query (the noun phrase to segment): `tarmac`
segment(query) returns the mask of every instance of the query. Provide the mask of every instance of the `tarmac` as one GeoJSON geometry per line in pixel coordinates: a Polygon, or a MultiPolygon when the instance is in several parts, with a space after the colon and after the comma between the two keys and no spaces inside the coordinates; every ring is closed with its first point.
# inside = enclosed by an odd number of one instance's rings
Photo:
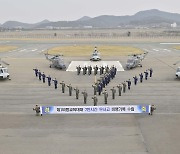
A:
{"type": "MultiPolygon", "coordinates": [[[[108,105],[122,105],[155,104],[156,110],[153,115],[130,114],[72,115],[54,115],[36,116],[32,109],[36,104],[41,105],[66,106],[83,106],[83,97],[80,93],[80,97],[77,101],[73,90],[73,96],[68,96],[68,88],[64,94],[61,93],[61,86],[59,85],[56,91],[53,85],[51,87],[36,78],[33,69],[36,67],[47,75],[51,75],[52,78],[56,78],[59,82],[63,81],[68,84],[71,83],[73,87],[79,86],[80,92],[87,89],[88,95],[87,106],[93,105],[93,100],[90,98],[94,95],[92,85],[94,82],[94,76],[83,75],[77,76],[77,72],[69,72],[53,68],[49,68],[49,62],[42,53],[52,47],[62,45],[73,45],[73,41],[48,42],[44,43],[43,42],[11,41],[1,41],[0,43],[19,46],[18,49],[4,53],[0,53],[0,57],[10,64],[9,69],[11,80],[6,80],[0,81],[0,145],[1,153],[6,154],[55,153],[82,154],[80,153],[92,154],[90,153],[98,154],[102,153],[107,154],[111,153],[116,154],[179,154],[180,148],[180,135],[179,131],[180,123],[180,80],[175,78],[175,72],[177,67],[172,64],[179,60],[180,51],[173,49],[171,44],[160,42],[155,43],[129,42],[107,42],[110,44],[126,45],[138,47],[150,53],[147,56],[142,62],[143,67],[138,67],[130,70],[118,71],[116,76],[106,88],[109,94],[108,101],[108,105]],[[135,86],[133,82],[130,90],[120,96],[116,92],[116,99],[112,100],[112,95],[110,89],[129,79],[133,80],[133,76],[138,75],[149,68],[153,68],[153,77],[143,81],[143,83],[139,83],[135,86]]],[[[125,64],[128,57],[114,57],[116,56],[105,57],[101,56],[103,61],[119,61],[125,69],[125,64]]],[[[63,57],[67,67],[73,61],[88,61],[90,57],[63,57]]],[[[103,95],[98,96],[98,105],[104,105],[103,95]]],[[[95,44],[101,44],[100,41],[95,44]]],[[[80,45],[85,42],[79,42],[80,45]]]]}

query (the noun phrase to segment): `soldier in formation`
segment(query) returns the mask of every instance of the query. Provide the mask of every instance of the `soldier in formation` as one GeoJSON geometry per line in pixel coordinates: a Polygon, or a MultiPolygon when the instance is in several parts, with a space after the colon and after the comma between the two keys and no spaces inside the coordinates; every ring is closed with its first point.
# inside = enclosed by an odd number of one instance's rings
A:
{"type": "Polygon", "coordinates": [[[148,71],[147,70],[144,72],[145,76],[145,80],[147,80],[148,76],[148,71]]]}
{"type": "Polygon", "coordinates": [[[72,87],[70,83],[69,85],[66,86],[69,88],[69,96],[72,96],[72,87]]]}
{"type": "Polygon", "coordinates": [[[98,100],[96,95],[95,94],[93,98],[92,96],[93,103],[94,101],[94,106],[98,106],[97,105],[98,100]]]}
{"type": "Polygon", "coordinates": [[[149,69],[150,73],[150,77],[152,77],[153,69],[151,68],[149,69]]]}
{"type": "Polygon", "coordinates": [[[58,81],[56,79],[56,78],[53,80],[55,89],[57,89],[57,87],[58,81]]]}
{"type": "Polygon", "coordinates": [[[65,86],[66,86],[63,80],[60,84],[61,84],[62,88],[62,93],[65,93],[65,86]]]}
{"type": "Polygon", "coordinates": [[[74,88],[76,96],[76,99],[79,99],[79,90],[77,86],[76,88],[74,88]]]}
{"type": "Polygon", "coordinates": [[[133,77],[134,81],[134,85],[136,85],[138,80],[137,76],[135,76],[133,77]]]}
{"type": "Polygon", "coordinates": [[[119,92],[119,96],[121,96],[122,89],[122,85],[120,83],[117,87],[119,92]]]}
{"type": "Polygon", "coordinates": [[[128,85],[128,89],[130,90],[131,84],[131,80],[130,79],[126,81],[128,85]]]}
{"type": "Polygon", "coordinates": [[[85,89],[82,93],[83,95],[84,100],[84,104],[88,103],[87,102],[87,99],[88,95],[85,89]]]}
{"type": "Polygon", "coordinates": [[[47,77],[46,77],[48,80],[48,86],[51,86],[51,79],[50,75],[47,77]]]}
{"type": "Polygon", "coordinates": [[[143,80],[143,73],[141,73],[139,74],[140,78],[140,81],[142,84],[143,80]]]}
{"type": "Polygon", "coordinates": [[[35,72],[35,76],[38,77],[38,69],[36,68],[32,70],[36,71],[35,72]]]}
{"type": "Polygon", "coordinates": [[[77,71],[77,75],[80,75],[81,69],[80,64],[77,68],[76,66],[77,71]]]}
{"type": "Polygon", "coordinates": [[[102,94],[104,94],[104,101],[106,105],[107,103],[108,93],[106,89],[102,94]]]}
{"type": "Polygon", "coordinates": [[[45,83],[46,76],[43,71],[42,76],[43,83],[45,83]]]}
{"type": "Polygon", "coordinates": [[[125,80],[122,84],[123,86],[123,93],[127,92],[126,91],[126,85],[127,87],[126,82],[125,80]]]}
{"type": "Polygon", "coordinates": [[[112,92],[112,99],[115,99],[116,88],[115,90],[114,86],[111,90],[112,92]]]}

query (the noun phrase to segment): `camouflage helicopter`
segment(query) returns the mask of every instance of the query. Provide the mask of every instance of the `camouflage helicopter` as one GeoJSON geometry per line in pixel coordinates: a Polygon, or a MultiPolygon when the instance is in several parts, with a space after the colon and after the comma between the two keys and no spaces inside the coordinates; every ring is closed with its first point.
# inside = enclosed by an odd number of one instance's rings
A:
{"type": "Polygon", "coordinates": [[[97,48],[96,46],[91,56],[90,60],[93,61],[100,61],[101,60],[100,55],[100,54],[97,49],[97,48]]]}
{"type": "MultiPolygon", "coordinates": [[[[176,71],[175,76],[178,78],[180,78],[180,66],[179,66],[176,71]]],[[[180,61],[178,61],[172,65],[175,65],[179,63],[180,63],[180,61]]]]}
{"type": "Polygon", "coordinates": [[[143,60],[148,53],[149,52],[145,52],[142,54],[135,54],[131,55],[130,59],[129,57],[126,64],[126,68],[129,69],[130,69],[134,68],[138,66],[142,67],[141,61],[143,60]]]}
{"type": "Polygon", "coordinates": [[[4,61],[1,60],[1,57],[0,59],[0,79],[9,79],[10,80],[9,76],[10,78],[10,76],[8,72],[8,68],[3,66],[2,67],[2,63],[6,65],[10,65],[4,61]]]}
{"type": "Polygon", "coordinates": [[[47,60],[51,61],[50,68],[52,67],[60,69],[66,69],[66,67],[64,63],[64,61],[62,57],[64,55],[55,55],[46,53],[45,56],[47,60]]]}

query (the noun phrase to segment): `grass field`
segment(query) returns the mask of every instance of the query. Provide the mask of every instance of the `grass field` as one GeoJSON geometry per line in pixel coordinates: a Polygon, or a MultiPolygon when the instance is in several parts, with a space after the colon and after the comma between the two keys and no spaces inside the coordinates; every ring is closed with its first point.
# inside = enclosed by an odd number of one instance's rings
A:
{"type": "Polygon", "coordinates": [[[12,46],[0,45],[0,52],[5,52],[13,50],[18,48],[16,46],[12,46]]]}
{"type": "Polygon", "coordinates": [[[179,50],[180,50],[180,46],[175,46],[172,48],[179,50]]]}
{"type": "MultiPolygon", "coordinates": [[[[85,45],[79,46],[73,45],[75,46],[67,46],[55,47],[49,50],[48,53],[51,54],[63,54],[65,56],[90,56],[94,50],[94,46],[85,45]]],[[[144,52],[140,49],[134,47],[128,46],[113,46],[105,45],[103,46],[98,46],[97,50],[99,51],[101,55],[106,56],[126,56],[130,54],[139,54],[144,52]]]]}

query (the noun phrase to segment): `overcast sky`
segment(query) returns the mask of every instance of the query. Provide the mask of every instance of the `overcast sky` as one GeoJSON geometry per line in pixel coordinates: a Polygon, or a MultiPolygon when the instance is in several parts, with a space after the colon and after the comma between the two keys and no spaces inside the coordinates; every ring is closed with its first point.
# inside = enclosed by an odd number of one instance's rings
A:
{"type": "Polygon", "coordinates": [[[33,23],[41,21],[47,19],[52,21],[71,20],[75,20],[80,18],[84,16],[96,17],[102,15],[114,15],[118,16],[125,15],[133,15],[139,11],[151,9],[158,9],[164,11],[176,13],[180,13],[180,0],[0,0],[0,22],[1,24],[9,20],[14,20],[22,22],[33,23]]]}

